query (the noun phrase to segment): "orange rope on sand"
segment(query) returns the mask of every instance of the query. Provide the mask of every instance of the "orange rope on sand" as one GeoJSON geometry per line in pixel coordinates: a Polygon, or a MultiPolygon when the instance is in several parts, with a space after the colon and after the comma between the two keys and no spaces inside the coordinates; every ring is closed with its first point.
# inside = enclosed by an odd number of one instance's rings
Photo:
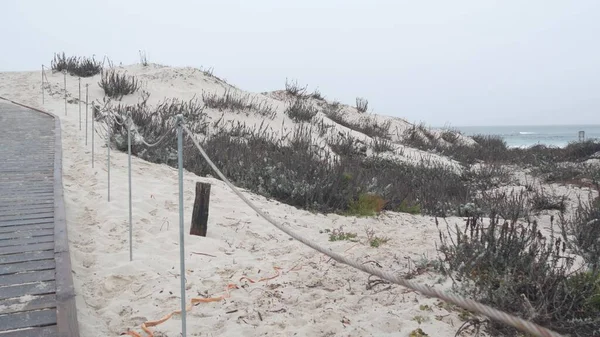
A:
{"type": "MultiPolygon", "coordinates": [[[[186,308],[186,312],[188,312],[195,306],[201,303],[218,302],[230,297],[230,289],[238,289],[238,286],[234,284],[228,284],[225,290],[225,294],[221,296],[209,298],[192,298],[189,305],[186,308]]],[[[176,310],[166,315],[162,318],[158,320],[154,321],[146,321],[141,325],[141,329],[150,337],[154,336],[153,332],[148,327],[153,327],[161,324],[170,319],[174,315],[181,314],[181,310],[176,310]]],[[[142,335],[132,330],[128,330],[127,332],[121,333],[121,335],[129,335],[135,337],[142,337],[142,335]]]]}
{"type": "Polygon", "coordinates": [[[276,272],[277,273],[273,276],[259,279],[260,280],[256,281],[245,276],[241,277],[239,281],[246,280],[250,282],[251,283],[261,282],[271,280],[276,278],[280,276],[280,270],[283,268],[278,267],[274,267],[274,269],[276,272]]]}
{"type": "MultiPolygon", "coordinates": [[[[230,289],[238,289],[237,284],[228,284],[225,290],[225,294],[221,296],[208,298],[192,298],[189,305],[186,308],[186,312],[190,311],[195,306],[201,303],[219,302],[230,297],[230,289]]],[[[155,321],[146,321],[141,325],[141,329],[150,337],[154,336],[153,332],[148,328],[159,325],[167,321],[174,315],[180,314],[182,310],[176,310],[155,321]]],[[[239,281],[245,280],[251,283],[263,282],[274,279],[282,275],[280,271],[284,269],[279,267],[274,267],[275,275],[268,277],[263,277],[256,281],[245,276],[241,277],[239,281]]],[[[135,337],[143,337],[142,335],[132,330],[127,330],[129,331],[121,333],[121,335],[127,335],[135,337]]],[[[303,266],[300,264],[293,267],[288,271],[299,271],[303,266]]]]}

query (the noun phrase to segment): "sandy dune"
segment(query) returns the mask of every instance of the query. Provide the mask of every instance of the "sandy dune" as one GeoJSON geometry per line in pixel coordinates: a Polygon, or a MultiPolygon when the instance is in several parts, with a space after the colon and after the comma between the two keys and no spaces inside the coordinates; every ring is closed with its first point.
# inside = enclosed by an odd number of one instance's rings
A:
{"type": "MultiPolygon", "coordinates": [[[[195,182],[212,183],[209,235],[205,238],[186,236],[186,292],[188,299],[222,296],[229,283],[238,286],[226,300],[199,304],[188,315],[188,336],[406,336],[418,326],[431,336],[451,337],[462,323],[456,311],[449,311],[435,299],[429,299],[401,287],[384,284],[368,287],[369,276],[339,264],[290,239],[260,218],[219,181],[185,172],[185,229],[188,233],[193,203],[195,182]],[[252,283],[242,278],[270,278],[278,273],[278,277],[262,282],[252,283]]],[[[63,79],[61,74],[48,74],[55,96],[46,95],[46,104],[42,106],[39,72],[0,73],[0,95],[53,112],[61,118],[63,131],[64,175],[68,225],[81,332],[82,336],[116,336],[130,329],[141,333],[140,324],[147,320],[156,320],[179,308],[179,271],[177,171],[169,166],[152,164],[133,157],[133,261],[129,262],[127,154],[111,151],[111,201],[107,202],[107,183],[106,150],[100,134],[96,136],[96,166],[91,168],[91,147],[84,144],[84,131],[79,131],[78,103],[68,104],[68,115],[64,115],[64,103],[60,91],[63,79]]],[[[315,241],[345,255],[401,274],[415,273],[425,257],[434,258],[438,233],[432,217],[387,212],[373,219],[314,214],[248,193],[249,198],[274,218],[315,241]],[[341,229],[359,234],[356,241],[328,242],[327,230],[341,229]],[[388,237],[391,241],[375,249],[366,244],[366,230],[374,230],[377,236],[388,237]]],[[[188,100],[203,90],[212,91],[225,90],[230,86],[195,69],[182,68],[130,66],[126,70],[142,79],[154,102],[170,96],[188,100]]],[[[176,316],[153,329],[157,336],[180,336],[180,316],[176,316]]],[[[447,290],[450,281],[428,272],[417,276],[421,282],[447,290]]],[[[90,100],[102,99],[103,95],[95,77],[81,81],[90,84],[90,100]]],[[[77,98],[78,79],[69,76],[67,92],[77,98]]],[[[229,118],[257,124],[258,118],[232,114],[229,118]]],[[[282,109],[284,104],[270,95],[256,94],[282,109]]],[[[273,121],[273,126],[291,122],[280,113],[273,121]]],[[[423,153],[413,149],[406,149],[409,159],[414,160],[423,153]]],[[[462,224],[461,218],[447,218],[448,223],[462,224]]],[[[407,127],[407,122],[394,118],[398,127],[407,127]]],[[[125,97],[124,102],[135,103],[138,97],[125,97]]],[[[214,112],[215,119],[222,114],[214,112]]]]}

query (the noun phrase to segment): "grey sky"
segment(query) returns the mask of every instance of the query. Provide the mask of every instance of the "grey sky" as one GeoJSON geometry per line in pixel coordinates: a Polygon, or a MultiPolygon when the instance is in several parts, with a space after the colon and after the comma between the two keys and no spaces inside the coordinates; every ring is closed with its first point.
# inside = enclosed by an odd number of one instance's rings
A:
{"type": "Polygon", "coordinates": [[[356,96],[366,97],[375,113],[404,117],[411,122],[420,121],[436,125],[600,124],[600,0],[556,1],[552,0],[500,1],[303,0],[299,1],[272,0],[156,1],[150,0],[54,1],[3,0],[0,13],[1,43],[0,70],[37,70],[43,62],[48,65],[54,52],[64,51],[68,54],[108,56],[116,62],[126,64],[138,62],[138,49],[146,50],[151,62],[177,66],[214,67],[215,74],[244,89],[258,92],[283,88],[286,77],[320,90],[328,98],[352,104],[356,96]]]}

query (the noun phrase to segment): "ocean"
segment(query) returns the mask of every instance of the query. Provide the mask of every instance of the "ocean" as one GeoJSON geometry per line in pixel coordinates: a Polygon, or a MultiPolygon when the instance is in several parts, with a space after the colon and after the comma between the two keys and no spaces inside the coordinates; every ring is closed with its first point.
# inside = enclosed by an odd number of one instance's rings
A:
{"type": "Polygon", "coordinates": [[[579,141],[579,131],[585,131],[585,140],[592,139],[600,139],[600,125],[552,125],[550,126],[481,126],[453,127],[468,136],[478,134],[489,135],[497,135],[502,137],[506,142],[509,147],[529,147],[534,145],[541,144],[548,146],[562,147],[566,146],[569,142],[579,141]]]}

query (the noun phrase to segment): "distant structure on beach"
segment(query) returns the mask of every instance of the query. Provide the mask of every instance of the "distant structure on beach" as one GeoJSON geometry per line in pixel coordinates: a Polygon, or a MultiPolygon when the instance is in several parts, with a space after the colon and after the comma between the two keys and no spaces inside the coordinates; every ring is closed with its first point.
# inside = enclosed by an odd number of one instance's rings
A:
{"type": "Polygon", "coordinates": [[[579,134],[579,141],[585,141],[585,131],[579,131],[578,136],[579,134]]]}

